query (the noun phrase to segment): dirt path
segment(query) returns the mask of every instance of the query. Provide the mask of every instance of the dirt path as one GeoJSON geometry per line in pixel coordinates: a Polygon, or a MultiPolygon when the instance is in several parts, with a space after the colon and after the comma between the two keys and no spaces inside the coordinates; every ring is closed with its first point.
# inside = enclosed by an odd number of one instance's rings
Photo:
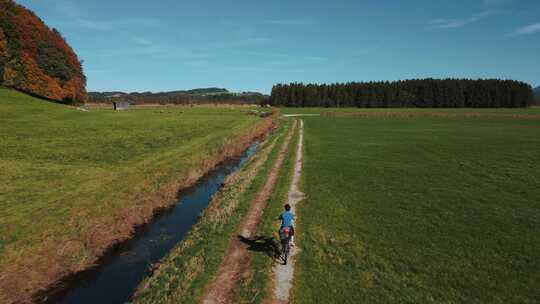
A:
{"type": "Polygon", "coordinates": [[[283,114],[284,117],[307,117],[320,116],[320,114],[283,114]]]}
{"type": "MultiPolygon", "coordinates": [[[[295,259],[296,261],[295,255],[301,250],[296,246],[291,248],[290,256],[287,265],[283,265],[279,262],[276,262],[273,268],[273,278],[274,288],[271,303],[288,303],[294,275],[295,259]]],[[[292,180],[288,195],[288,202],[291,206],[292,212],[296,214],[296,205],[304,199],[304,193],[301,192],[299,188],[301,171],[302,171],[303,132],[303,121],[300,121],[299,141],[298,141],[296,158],[292,180]]]]}
{"type": "MultiPolygon", "coordinates": [[[[232,292],[239,278],[245,273],[249,266],[249,256],[246,244],[242,243],[239,238],[234,237],[230,243],[216,276],[208,285],[201,302],[205,304],[224,303],[231,303],[232,292]]],[[[257,226],[260,221],[268,199],[271,195],[279,175],[281,169],[297,124],[296,120],[288,133],[287,137],[281,147],[277,158],[262,189],[257,195],[251,205],[250,209],[240,225],[242,238],[251,238],[256,230],[257,226]]]]}

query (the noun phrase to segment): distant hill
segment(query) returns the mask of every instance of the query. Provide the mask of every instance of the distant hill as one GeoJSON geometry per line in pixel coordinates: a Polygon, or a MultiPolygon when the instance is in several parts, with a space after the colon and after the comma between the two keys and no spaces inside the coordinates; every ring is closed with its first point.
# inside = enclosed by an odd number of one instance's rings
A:
{"type": "Polygon", "coordinates": [[[0,0],[0,85],[14,88],[41,97],[69,104],[85,102],[86,94],[86,79],[83,73],[80,61],[73,50],[57,30],[49,27],[31,11],[11,0],[0,0]]]}
{"type": "Polygon", "coordinates": [[[101,103],[107,103],[120,100],[129,102],[133,104],[155,103],[166,104],[189,104],[212,103],[235,104],[259,104],[267,99],[269,96],[254,92],[244,92],[238,93],[230,92],[226,89],[220,88],[198,88],[190,90],[182,90],[163,92],[139,92],[127,93],[118,91],[104,92],[92,92],[88,93],[90,102],[101,103]]]}
{"type": "Polygon", "coordinates": [[[197,88],[199,89],[195,89],[184,91],[176,91],[179,92],[183,92],[189,94],[207,94],[224,93],[228,93],[230,92],[226,89],[222,88],[197,88]]]}
{"type": "Polygon", "coordinates": [[[128,98],[131,96],[164,96],[187,95],[195,95],[218,94],[226,94],[230,92],[226,89],[220,88],[196,88],[198,89],[184,90],[171,91],[163,92],[157,92],[155,93],[147,91],[148,92],[136,92],[128,93],[119,91],[103,92],[88,92],[90,99],[107,98],[111,97],[116,98],[125,97],[123,98],[128,98]]]}

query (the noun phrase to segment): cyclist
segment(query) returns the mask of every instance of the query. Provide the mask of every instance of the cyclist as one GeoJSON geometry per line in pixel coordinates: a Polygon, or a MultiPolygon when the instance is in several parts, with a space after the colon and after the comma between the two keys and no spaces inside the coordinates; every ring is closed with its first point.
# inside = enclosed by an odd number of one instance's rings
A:
{"type": "Polygon", "coordinates": [[[290,245],[294,247],[294,231],[293,222],[295,217],[293,213],[291,211],[291,207],[289,204],[285,204],[284,208],[285,210],[284,212],[280,214],[278,219],[281,220],[280,235],[280,236],[283,235],[284,228],[288,228],[289,231],[290,229],[290,245]]]}

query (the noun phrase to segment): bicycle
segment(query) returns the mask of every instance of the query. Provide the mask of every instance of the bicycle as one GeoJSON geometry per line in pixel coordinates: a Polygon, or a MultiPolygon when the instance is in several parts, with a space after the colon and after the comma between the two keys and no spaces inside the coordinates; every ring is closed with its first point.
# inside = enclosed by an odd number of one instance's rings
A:
{"type": "Polygon", "coordinates": [[[289,228],[290,227],[285,227],[279,231],[280,238],[281,244],[281,257],[283,261],[284,265],[287,265],[287,261],[289,256],[290,250],[291,232],[289,228]]]}

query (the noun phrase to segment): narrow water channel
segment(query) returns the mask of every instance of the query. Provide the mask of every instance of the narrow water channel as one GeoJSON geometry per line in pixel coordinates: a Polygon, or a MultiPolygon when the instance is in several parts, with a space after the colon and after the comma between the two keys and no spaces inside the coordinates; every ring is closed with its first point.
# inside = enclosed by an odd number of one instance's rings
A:
{"type": "Polygon", "coordinates": [[[159,215],[149,224],[139,231],[135,237],[121,246],[103,260],[101,265],[95,269],[82,274],[71,283],[67,290],[49,299],[46,303],[81,304],[88,303],[117,304],[129,301],[137,286],[148,273],[150,265],[159,261],[181,240],[196,222],[203,209],[207,207],[213,195],[220,190],[226,177],[241,168],[252,154],[256,152],[258,144],[252,144],[240,158],[230,159],[226,161],[199,181],[195,186],[181,193],[177,205],[159,215]]]}

